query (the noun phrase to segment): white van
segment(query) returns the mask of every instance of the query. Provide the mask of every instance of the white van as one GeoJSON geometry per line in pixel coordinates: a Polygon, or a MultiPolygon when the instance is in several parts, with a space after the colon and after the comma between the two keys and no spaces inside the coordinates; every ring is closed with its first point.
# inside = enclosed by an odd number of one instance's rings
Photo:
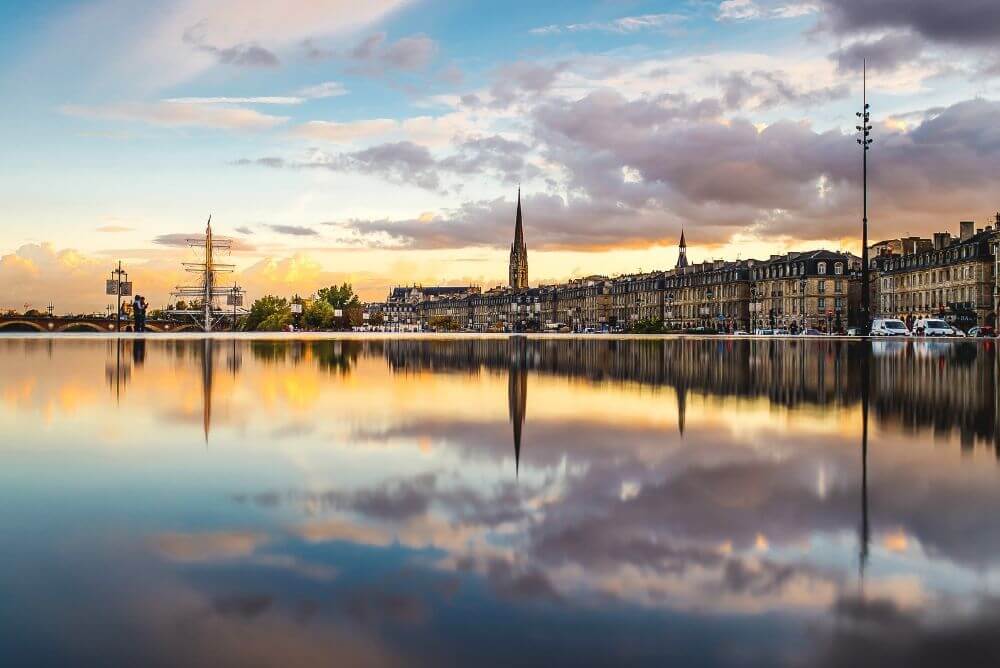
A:
{"type": "Polygon", "coordinates": [[[874,319],[872,324],[871,333],[872,336],[909,336],[910,332],[903,321],[898,319],[874,319]]]}
{"type": "Polygon", "coordinates": [[[914,333],[926,336],[956,336],[957,332],[954,328],[942,319],[937,319],[929,318],[927,319],[920,319],[915,322],[914,327],[914,333]]]}

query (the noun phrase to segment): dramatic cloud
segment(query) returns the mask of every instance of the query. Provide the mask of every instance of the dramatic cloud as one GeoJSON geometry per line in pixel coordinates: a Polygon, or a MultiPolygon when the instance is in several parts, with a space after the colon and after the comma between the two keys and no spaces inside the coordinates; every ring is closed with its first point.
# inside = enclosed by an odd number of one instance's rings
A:
{"type": "Polygon", "coordinates": [[[953,0],[946,2],[935,0],[880,0],[874,3],[867,0],[821,0],[833,28],[840,33],[874,31],[884,29],[909,29],[932,41],[962,46],[974,44],[988,46],[1000,39],[1000,4],[992,0],[953,0]]]}
{"type": "Polygon", "coordinates": [[[78,105],[69,105],[62,107],[61,111],[67,115],[100,120],[137,122],[166,127],[200,127],[235,130],[266,130],[284,124],[288,118],[263,114],[254,110],[237,107],[219,107],[197,103],[162,101],[153,103],[129,103],[98,107],[78,105]]]}
{"type": "MultiPolygon", "coordinates": [[[[25,244],[12,253],[0,256],[0,307],[23,310],[25,302],[35,308],[42,308],[51,301],[58,312],[103,311],[106,301],[104,295],[104,282],[113,266],[112,261],[94,258],[72,249],[57,250],[52,244],[25,244]]],[[[181,281],[183,272],[177,263],[160,261],[149,261],[141,263],[125,263],[132,281],[151,301],[165,299],[169,291],[181,281]]]]}
{"type": "MultiPolygon", "coordinates": [[[[279,157],[264,157],[253,160],[243,159],[236,161],[236,165],[256,165],[269,167],[316,168],[377,175],[391,182],[411,185],[430,190],[441,190],[445,185],[442,177],[459,177],[474,174],[493,174],[506,183],[515,183],[524,178],[529,178],[539,174],[538,168],[526,162],[525,157],[530,150],[527,145],[498,136],[471,138],[455,145],[454,150],[450,155],[438,158],[425,146],[409,141],[382,143],[359,151],[332,155],[317,153],[307,162],[289,162],[279,157]]],[[[334,136],[348,136],[339,129],[331,130],[334,136]]]]}
{"type": "Polygon", "coordinates": [[[847,73],[857,73],[863,70],[863,61],[867,61],[867,69],[874,72],[885,71],[892,71],[905,64],[910,63],[920,56],[923,46],[920,40],[908,33],[900,33],[892,32],[870,41],[855,41],[830,55],[836,61],[839,71],[847,73]]]}
{"type": "MultiPolygon", "coordinates": [[[[641,246],[671,240],[681,225],[695,226],[700,243],[724,243],[737,233],[805,239],[851,239],[855,236],[860,173],[854,136],[835,130],[816,131],[802,122],[780,121],[761,128],[742,118],[721,119],[717,101],[693,101],[681,96],[629,100],[614,92],[598,92],[571,103],[549,103],[535,108],[534,142],[547,161],[565,168],[571,196],[525,194],[525,219],[530,243],[535,248],[592,250],[623,246],[641,246]]],[[[878,168],[871,171],[870,203],[880,235],[905,234],[924,226],[937,228],[958,210],[970,216],[990,209],[1000,194],[990,176],[992,162],[1000,156],[1000,142],[990,116],[1000,111],[1000,103],[977,99],[922,114],[922,121],[907,130],[881,125],[876,129],[878,168]]],[[[437,190],[446,174],[493,173],[510,178],[519,174],[520,147],[499,141],[492,151],[472,141],[451,158],[437,159],[425,148],[406,142],[383,145],[333,158],[324,167],[378,174],[391,181],[437,190]]],[[[346,226],[378,245],[414,248],[485,246],[504,247],[509,243],[510,200],[500,199],[490,202],[469,202],[435,216],[401,220],[350,221],[346,226]]],[[[808,95],[779,87],[762,92],[752,77],[749,92],[727,80],[729,103],[739,105],[745,95],[797,97],[808,95]]]]}

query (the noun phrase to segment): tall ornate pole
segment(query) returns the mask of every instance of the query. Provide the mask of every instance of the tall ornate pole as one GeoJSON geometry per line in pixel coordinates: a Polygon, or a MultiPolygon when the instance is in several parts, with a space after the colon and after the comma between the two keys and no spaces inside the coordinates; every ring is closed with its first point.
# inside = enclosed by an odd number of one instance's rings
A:
{"type": "Polygon", "coordinates": [[[863,61],[863,111],[856,114],[863,122],[855,128],[861,135],[857,140],[858,144],[862,146],[863,152],[863,218],[862,241],[862,326],[866,332],[871,325],[871,306],[870,302],[871,292],[868,241],[867,186],[867,160],[868,152],[873,141],[870,137],[871,130],[869,106],[867,102],[866,83],[866,61],[863,61]]]}

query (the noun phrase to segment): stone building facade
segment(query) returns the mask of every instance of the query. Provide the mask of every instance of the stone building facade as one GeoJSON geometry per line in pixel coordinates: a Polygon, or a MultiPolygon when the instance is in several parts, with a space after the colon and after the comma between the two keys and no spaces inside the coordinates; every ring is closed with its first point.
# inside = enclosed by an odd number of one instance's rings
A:
{"type": "Polygon", "coordinates": [[[850,254],[823,250],[795,252],[773,256],[767,261],[756,263],[750,270],[751,290],[750,301],[755,328],[813,328],[822,331],[845,328],[859,318],[862,286],[860,259],[850,254]]]}
{"type": "Polygon", "coordinates": [[[663,282],[663,321],[669,329],[708,327],[725,331],[745,330],[749,328],[749,270],[755,261],[715,261],[683,266],[666,273],[663,282]]]}
{"type": "Polygon", "coordinates": [[[875,289],[874,310],[879,317],[909,318],[943,317],[965,327],[975,324],[995,324],[997,281],[996,252],[997,236],[995,228],[976,229],[974,222],[961,222],[958,238],[944,232],[935,234],[933,240],[915,252],[895,253],[883,252],[873,258],[875,289]]]}

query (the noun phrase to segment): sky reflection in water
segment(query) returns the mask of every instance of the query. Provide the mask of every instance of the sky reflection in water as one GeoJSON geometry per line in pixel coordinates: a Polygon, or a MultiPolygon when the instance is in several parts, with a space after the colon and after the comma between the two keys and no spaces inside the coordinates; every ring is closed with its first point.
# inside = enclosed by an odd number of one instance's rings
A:
{"type": "Polygon", "coordinates": [[[5,537],[0,567],[0,654],[7,663],[86,662],[208,665],[595,664],[610,662],[699,665],[931,665],[1000,660],[998,585],[1000,484],[995,348],[991,342],[878,342],[564,339],[268,341],[38,339],[0,337],[0,532],[5,537]]]}

